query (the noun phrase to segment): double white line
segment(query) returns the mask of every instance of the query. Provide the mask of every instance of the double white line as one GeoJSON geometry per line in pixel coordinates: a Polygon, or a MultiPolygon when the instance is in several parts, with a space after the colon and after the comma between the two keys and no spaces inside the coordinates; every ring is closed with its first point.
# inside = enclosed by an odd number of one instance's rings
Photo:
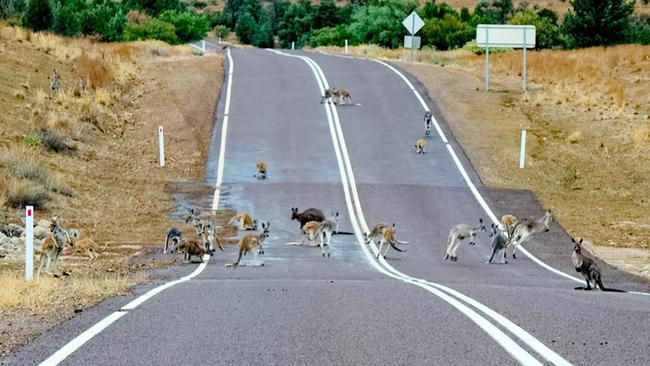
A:
{"type": "MultiPolygon", "coordinates": [[[[324,105],[340,173],[347,207],[356,238],[364,254],[371,265],[379,272],[394,279],[420,287],[424,289],[448,303],[466,316],[482,329],[519,362],[525,365],[543,365],[540,361],[515,341],[512,336],[531,349],[547,361],[557,365],[570,365],[570,363],[527,332],[500,314],[477,301],[461,293],[443,285],[412,277],[400,272],[394,268],[380,256],[377,260],[378,249],[373,243],[369,247],[365,245],[362,233],[369,231],[360,203],[355,180],[337,111],[336,106],[326,103],[324,105]],[[511,335],[505,333],[497,325],[508,331],[511,335]]],[[[298,58],[304,61],[311,68],[321,93],[330,86],[320,66],[309,57],[288,54],[275,50],[270,50],[280,55],[298,58]]],[[[446,140],[439,126],[436,121],[435,125],[442,138],[446,140]]],[[[419,96],[420,101],[425,105],[423,100],[419,96]]]]}

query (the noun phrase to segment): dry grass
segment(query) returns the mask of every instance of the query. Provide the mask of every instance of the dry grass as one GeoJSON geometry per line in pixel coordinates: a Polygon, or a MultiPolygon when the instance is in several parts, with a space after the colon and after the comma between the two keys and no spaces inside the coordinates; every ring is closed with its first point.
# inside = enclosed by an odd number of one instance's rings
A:
{"type": "Polygon", "coordinates": [[[21,208],[27,205],[33,205],[35,209],[47,209],[47,204],[51,201],[51,196],[47,189],[42,185],[25,178],[21,179],[11,179],[6,188],[4,195],[5,204],[10,207],[17,208],[21,208]]]}
{"type": "Polygon", "coordinates": [[[0,281],[3,285],[0,289],[0,309],[7,308],[19,308],[34,313],[45,313],[63,302],[71,302],[78,306],[81,305],[88,306],[107,296],[113,296],[126,294],[132,286],[145,281],[147,277],[142,273],[126,274],[111,273],[102,275],[61,279],[53,278],[45,275],[26,283],[22,274],[14,272],[2,272],[0,276],[0,281]]]}

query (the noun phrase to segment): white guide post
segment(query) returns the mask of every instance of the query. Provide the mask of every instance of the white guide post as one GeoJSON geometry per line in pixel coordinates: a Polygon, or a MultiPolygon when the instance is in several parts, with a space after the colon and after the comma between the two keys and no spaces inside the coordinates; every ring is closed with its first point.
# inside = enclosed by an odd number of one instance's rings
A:
{"type": "Polygon", "coordinates": [[[221,45],[222,42],[221,37],[218,37],[218,45],[221,45]]]}
{"type": "Polygon", "coordinates": [[[159,150],[159,162],[161,167],[164,167],[165,165],[164,143],[164,133],[163,126],[159,126],[158,130],[159,150]]]}
{"type": "Polygon", "coordinates": [[[519,169],[523,169],[525,165],[525,158],[526,138],[526,130],[522,128],[521,139],[520,154],[519,165],[519,169]]]}
{"type": "Polygon", "coordinates": [[[33,258],[34,254],[33,237],[33,223],[34,211],[33,206],[26,206],[25,219],[25,280],[30,281],[33,277],[33,258]]]}
{"type": "Polygon", "coordinates": [[[349,54],[348,49],[348,41],[349,40],[345,39],[345,54],[347,55],[349,54]]]}
{"type": "Polygon", "coordinates": [[[291,45],[291,49],[294,50],[295,50],[295,42],[292,41],[291,45]]]}
{"type": "Polygon", "coordinates": [[[204,54],[206,50],[205,45],[205,40],[202,40],[202,51],[204,54]]]}

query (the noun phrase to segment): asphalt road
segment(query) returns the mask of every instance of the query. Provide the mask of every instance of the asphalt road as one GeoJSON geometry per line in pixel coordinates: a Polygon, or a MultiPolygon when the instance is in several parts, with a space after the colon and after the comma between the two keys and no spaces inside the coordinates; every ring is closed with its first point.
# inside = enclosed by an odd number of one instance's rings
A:
{"type": "MultiPolygon", "coordinates": [[[[459,305],[405,279],[386,276],[386,267],[369,260],[356,236],[334,236],[330,259],[321,257],[319,248],[285,245],[299,238],[298,223],[290,220],[290,207],[314,207],[342,213],[341,230],[354,231],[353,213],[349,210],[325,107],[319,103],[321,90],[307,62],[266,50],[233,50],[234,71],[220,206],[253,213],[258,220],[271,222],[271,237],[265,245],[264,267],[227,268],[223,265],[235,259],[235,247],[217,253],[198,276],[163,291],[125,314],[66,358],[61,364],[78,365],[154,364],[375,365],[502,365],[519,363],[512,347],[503,347],[503,338],[511,339],[542,364],[552,363],[505,325],[483,315],[467,316],[462,306],[480,314],[477,306],[459,305]],[[252,177],[259,159],[269,164],[269,179],[262,181],[252,177]],[[490,326],[506,336],[491,336],[490,326]]],[[[541,267],[522,255],[507,265],[484,265],[490,251],[486,234],[481,234],[475,247],[462,246],[458,262],[443,261],[448,230],[454,225],[488,218],[465,183],[441,139],[433,130],[425,155],[415,155],[413,145],[423,134],[422,107],[398,75],[379,63],[295,51],[317,62],[331,86],[349,89],[356,105],[337,108],[363,213],[370,226],[380,221],[397,223],[398,239],[409,241],[403,254],[389,250],[388,263],[404,274],[452,288],[501,314],[569,363],[580,365],[650,365],[650,296],[574,291],[577,284],[541,267]]],[[[157,285],[192,272],[197,265],[185,265],[156,272],[156,282],[136,288],[136,296],[111,298],[0,360],[0,364],[37,365],[83,331],[157,285]]],[[[483,187],[442,119],[438,116],[449,142],[490,206],[500,215],[514,207],[534,215],[543,211],[527,192],[491,191],[483,187]]],[[[555,223],[550,230],[525,246],[555,267],[570,272],[570,249],[565,232],[555,223]]],[[[214,185],[225,100],[224,91],[217,110],[217,120],[206,177],[214,185]]],[[[606,286],[650,292],[648,285],[612,269],[606,269],[606,286]]]]}

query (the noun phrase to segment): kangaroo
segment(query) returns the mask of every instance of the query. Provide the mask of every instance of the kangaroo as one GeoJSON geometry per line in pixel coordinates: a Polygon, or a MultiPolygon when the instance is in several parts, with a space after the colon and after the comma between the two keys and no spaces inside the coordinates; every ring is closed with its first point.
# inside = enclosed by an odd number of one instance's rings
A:
{"type": "Polygon", "coordinates": [[[601,278],[601,273],[594,260],[585,256],[582,252],[582,248],[581,245],[583,241],[582,237],[578,243],[572,237],[572,242],[574,245],[574,249],[572,255],[572,261],[576,271],[582,274],[586,282],[586,287],[575,287],[576,290],[589,290],[596,289],[596,285],[601,291],[612,292],[626,292],[621,290],[604,288],[601,278]]]}
{"type": "Polygon", "coordinates": [[[475,245],[474,238],[479,231],[486,231],[486,227],[483,225],[483,221],[480,217],[478,226],[473,226],[465,224],[460,224],[453,227],[450,231],[448,238],[446,253],[444,260],[450,259],[452,262],[456,262],[458,260],[457,251],[460,244],[465,238],[470,238],[469,245],[475,245]]]}
{"type": "Polygon", "coordinates": [[[166,232],[165,242],[163,252],[165,255],[170,248],[172,253],[173,253],[177,245],[181,243],[182,239],[182,233],[178,228],[172,227],[166,232]]]}
{"type": "Polygon", "coordinates": [[[327,246],[327,257],[330,258],[330,244],[333,233],[338,232],[338,227],[339,213],[335,211],[330,218],[319,223],[315,231],[315,237],[320,238],[320,245],[323,258],[326,254],[324,247],[327,246]]]}
{"type": "Polygon", "coordinates": [[[316,237],[316,230],[320,223],[317,221],[310,221],[303,225],[301,230],[303,235],[302,240],[303,241],[287,243],[287,245],[296,245],[300,246],[304,244],[305,238],[307,238],[309,242],[309,246],[319,246],[315,243],[316,237]]]}
{"type": "Polygon", "coordinates": [[[335,105],[352,104],[351,96],[349,92],[344,89],[340,89],[335,91],[332,93],[332,100],[335,105]]]}
{"type": "Polygon", "coordinates": [[[425,140],[421,139],[418,139],[415,145],[416,151],[416,153],[420,154],[424,154],[425,152],[425,148],[426,144],[425,140]]]}
{"type": "Polygon", "coordinates": [[[256,164],[256,168],[258,169],[258,173],[253,176],[259,179],[266,179],[267,165],[265,162],[261,161],[256,164]]]}
{"type": "Polygon", "coordinates": [[[550,230],[549,225],[552,222],[553,218],[549,209],[539,220],[531,221],[525,219],[515,224],[513,228],[513,232],[510,243],[513,247],[512,258],[516,259],[515,253],[518,246],[526,240],[529,236],[544,232],[548,232],[550,230]]]}
{"type": "MultiPolygon", "coordinates": [[[[58,217],[54,216],[51,220],[50,233],[43,243],[37,273],[39,277],[44,265],[45,265],[45,272],[55,277],[59,277],[59,274],[57,270],[58,258],[63,251],[73,245],[72,241],[66,231],[62,229],[58,221],[58,217]],[[47,256],[47,263],[45,263],[45,259],[47,256]]],[[[62,275],[70,275],[63,271],[62,275]]]]}
{"type": "Polygon", "coordinates": [[[321,210],[315,208],[311,208],[307,209],[301,213],[298,212],[298,208],[292,208],[291,220],[298,220],[300,225],[300,230],[308,221],[315,221],[320,222],[325,220],[325,216],[321,210]]]}
{"type": "Polygon", "coordinates": [[[189,211],[188,219],[187,217],[186,222],[192,224],[195,228],[197,233],[203,241],[208,252],[212,252],[213,250],[211,246],[211,243],[208,237],[211,231],[214,232],[216,229],[216,220],[212,213],[208,212],[200,212],[192,207],[189,211]]]}
{"type": "Polygon", "coordinates": [[[492,223],[490,234],[489,236],[493,238],[491,242],[492,254],[490,258],[485,264],[491,264],[496,254],[502,250],[504,251],[503,256],[503,263],[507,265],[506,252],[509,243],[509,239],[505,233],[500,229],[498,225],[492,223]]]}
{"type": "Polygon", "coordinates": [[[513,236],[514,226],[517,224],[518,220],[516,216],[510,214],[506,214],[501,217],[501,224],[505,230],[506,234],[509,240],[513,236]]]}
{"type": "Polygon", "coordinates": [[[258,254],[264,254],[262,244],[269,236],[270,222],[265,223],[267,224],[262,223],[262,229],[263,231],[259,234],[251,233],[244,235],[239,241],[239,254],[236,262],[226,264],[227,267],[235,267],[239,266],[242,256],[246,254],[250,251],[253,251],[254,257],[253,266],[263,266],[264,264],[258,260],[258,254]]]}
{"type": "Polygon", "coordinates": [[[399,241],[395,239],[395,223],[390,226],[382,223],[378,223],[371,229],[370,233],[364,233],[364,237],[366,245],[370,244],[372,240],[378,237],[380,238],[378,251],[377,258],[381,255],[385,258],[389,247],[390,247],[399,252],[403,252],[407,250],[399,248],[396,244],[406,244],[409,242],[399,241]],[[381,250],[384,244],[388,244],[382,255],[381,250]]]}
{"type": "Polygon", "coordinates": [[[87,255],[90,261],[92,262],[96,260],[98,256],[98,253],[103,252],[106,250],[108,243],[101,247],[92,240],[88,238],[84,238],[74,242],[72,249],[72,254],[79,255],[87,255]]]}
{"type": "Polygon", "coordinates": [[[50,77],[50,86],[51,92],[52,94],[57,93],[61,90],[61,80],[59,75],[55,68],[53,71],[50,77]]]}
{"type": "Polygon", "coordinates": [[[178,251],[180,253],[184,253],[183,263],[189,263],[191,260],[191,256],[197,256],[201,259],[201,263],[204,263],[203,258],[205,254],[214,255],[202,247],[197,240],[189,240],[183,239],[180,244],[173,249],[172,252],[178,251]]]}
{"type": "Polygon", "coordinates": [[[432,114],[430,111],[426,111],[424,116],[425,128],[425,135],[428,136],[429,136],[431,132],[432,118],[432,114]]]}
{"type": "Polygon", "coordinates": [[[229,220],[228,225],[231,226],[236,226],[240,230],[257,230],[257,220],[253,220],[250,214],[246,212],[241,212],[236,215],[229,220]]]}

